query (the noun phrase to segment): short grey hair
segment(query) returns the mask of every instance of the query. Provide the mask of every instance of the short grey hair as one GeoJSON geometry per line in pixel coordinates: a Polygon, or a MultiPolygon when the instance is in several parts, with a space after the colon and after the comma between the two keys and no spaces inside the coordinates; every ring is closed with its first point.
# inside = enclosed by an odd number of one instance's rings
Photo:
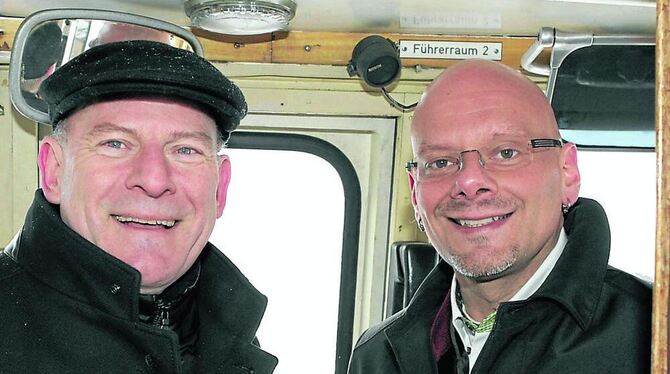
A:
{"type": "Polygon", "coordinates": [[[61,144],[65,144],[67,140],[68,123],[67,123],[66,119],[62,119],[54,126],[51,135],[54,138],[61,144]]]}
{"type": "Polygon", "coordinates": [[[217,152],[221,152],[220,151],[227,146],[229,135],[227,136],[220,130],[218,126],[216,126],[217,139],[216,140],[216,148],[217,152]]]}

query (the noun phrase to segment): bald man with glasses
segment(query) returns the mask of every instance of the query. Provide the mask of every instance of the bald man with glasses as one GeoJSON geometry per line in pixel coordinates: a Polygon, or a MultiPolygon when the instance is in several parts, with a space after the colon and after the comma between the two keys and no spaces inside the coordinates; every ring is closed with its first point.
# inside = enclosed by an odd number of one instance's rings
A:
{"type": "Polygon", "coordinates": [[[553,111],[541,90],[523,75],[499,63],[473,59],[450,67],[427,88],[415,112],[411,132],[414,159],[406,164],[417,224],[442,257],[405,309],[365,332],[355,347],[349,367],[349,374],[437,373],[649,373],[650,367],[651,315],[651,287],[632,276],[608,266],[610,234],[606,216],[598,202],[578,197],[580,181],[575,144],[562,142],[553,111]]]}

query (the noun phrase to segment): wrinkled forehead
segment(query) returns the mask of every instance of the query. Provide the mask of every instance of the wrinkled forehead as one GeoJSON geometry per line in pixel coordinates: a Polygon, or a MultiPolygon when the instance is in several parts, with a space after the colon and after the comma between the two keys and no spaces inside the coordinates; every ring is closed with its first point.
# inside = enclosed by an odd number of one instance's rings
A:
{"type": "Polygon", "coordinates": [[[207,111],[188,101],[184,100],[154,96],[138,96],[134,97],[118,98],[98,101],[79,108],[65,119],[71,131],[76,128],[83,133],[89,132],[93,126],[102,123],[108,123],[142,129],[147,121],[161,123],[159,127],[152,127],[152,131],[161,130],[162,133],[170,133],[182,131],[195,131],[211,133],[213,138],[218,136],[218,130],[214,119],[207,111]],[[155,111],[161,108],[162,116],[155,111]]]}

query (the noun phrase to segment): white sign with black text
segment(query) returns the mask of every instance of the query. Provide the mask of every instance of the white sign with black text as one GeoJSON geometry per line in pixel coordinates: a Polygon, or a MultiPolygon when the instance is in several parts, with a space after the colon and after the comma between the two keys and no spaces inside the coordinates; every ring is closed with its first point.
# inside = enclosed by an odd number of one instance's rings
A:
{"type": "Polygon", "coordinates": [[[500,61],[502,57],[502,43],[498,42],[457,42],[435,41],[415,41],[401,40],[399,43],[400,58],[435,59],[467,59],[476,58],[494,60],[500,61]]]}

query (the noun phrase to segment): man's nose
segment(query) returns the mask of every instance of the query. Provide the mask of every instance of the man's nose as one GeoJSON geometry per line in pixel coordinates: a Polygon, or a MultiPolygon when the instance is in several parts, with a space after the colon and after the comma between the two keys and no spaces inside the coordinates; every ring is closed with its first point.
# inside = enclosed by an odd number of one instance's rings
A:
{"type": "Polygon", "coordinates": [[[144,147],[132,161],[131,170],[127,180],[127,187],[130,189],[140,188],[149,196],[157,198],[167,193],[174,193],[175,189],[175,185],[173,179],[173,172],[170,161],[164,153],[162,147],[156,146],[144,147]]]}
{"type": "Polygon", "coordinates": [[[468,150],[461,152],[459,162],[459,171],[456,172],[451,192],[451,196],[454,198],[464,197],[468,199],[473,199],[479,195],[490,192],[495,193],[497,190],[497,185],[490,172],[485,169],[485,163],[478,150],[468,150]]]}

